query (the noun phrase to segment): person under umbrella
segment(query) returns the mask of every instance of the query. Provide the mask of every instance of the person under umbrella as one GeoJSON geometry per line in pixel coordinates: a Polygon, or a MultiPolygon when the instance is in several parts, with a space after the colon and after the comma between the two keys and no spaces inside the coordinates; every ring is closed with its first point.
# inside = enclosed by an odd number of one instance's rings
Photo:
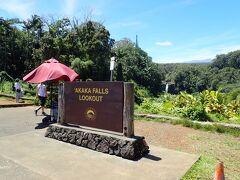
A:
{"type": "Polygon", "coordinates": [[[38,83],[36,97],[38,97],[40,102],[40,106],[36,109],[35,110],[35,115],[37,116],[38,109],[39,110],[41,109],[42,111],[42,115],[46,115],[45,110],[44,112],[47,96],[47,90],[46,86],[43,82],[39,84],[38,83]]]}
{"type": "MultiPolygon", "coordinates": [[[[61,63],[59,63],[59,61],[53,58],[50,59],[45,61],[39,66],[23,77],[23,81],[31,83],[39,83],[48,81],[52,81],[57,82],[61,80],[68,81],[73,81],[79,78],[79,75],[73,70],[65,65],[61,63]]],[[[40,104],[42,104],[44,105],[40,107],[35,110],[35,114],[37,115],[38,110],[42,108],[42,112],[45,114],[44,110],[44,106],[46,102],[47,94],[45,92],[46,96],[41,96],[46,98],[40,98],[44,101],[40,104]]],[[[38,93],[39,94],[37,90],[37,95],[38,96],[39,96],[38,93]]],[[[52,108],[52,103],[51,106],[52,108]]]]}

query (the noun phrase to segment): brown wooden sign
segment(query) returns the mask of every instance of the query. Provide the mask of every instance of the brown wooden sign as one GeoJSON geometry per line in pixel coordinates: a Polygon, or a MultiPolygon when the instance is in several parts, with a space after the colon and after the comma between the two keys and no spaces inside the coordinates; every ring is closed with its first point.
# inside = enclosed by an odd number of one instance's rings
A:
{"type": "Polygon", "coordinates": [[[65,123],[73,124],[83,126],[123,133],[123,114],[124,86],[123,82],[66,82],[64,85],[64,116],[63,118],[65,123]]]}

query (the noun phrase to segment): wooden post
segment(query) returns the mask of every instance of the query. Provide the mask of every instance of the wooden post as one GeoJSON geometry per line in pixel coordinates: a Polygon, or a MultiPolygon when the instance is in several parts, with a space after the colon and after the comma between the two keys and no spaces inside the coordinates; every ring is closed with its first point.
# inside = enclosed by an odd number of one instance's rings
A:
{"type": "Polygon", "coordinates": [[[134,92],[133,83],[124,83],[124,94],[123,111],[123,135],[127,137],[131,137],[134,136],[134,102],[134,92]]]}
{"type": "Polygon", "coordinates": [[[58,122],[59,124],[63,124],[64,123],[65,111],[64,106],[65,108],[64,97],[64,84],[62,83],[63,84],[59,84],[58,93],[58,122]]]}

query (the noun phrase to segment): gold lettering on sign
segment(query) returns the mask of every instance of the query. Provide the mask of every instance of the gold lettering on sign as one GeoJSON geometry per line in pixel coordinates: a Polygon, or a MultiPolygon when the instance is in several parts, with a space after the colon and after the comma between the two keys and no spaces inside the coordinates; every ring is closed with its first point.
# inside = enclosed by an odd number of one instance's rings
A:
{"type": "Polygon", "coordinates": [[[98,102],[102,102],[103,98],[103,96],[98,96],[84,95],[79,95],[79,101],[87,101],[98,102]]]}
{"type": "Polygon", "coordinates": [[[94,94],[108,94],[109,92],[108,88],[93,88],[92,91],[94,94]]]}
{"type": "Polygon", "coordinates": [[[109,94],[109,89],[107,88],[99,88],[95,87],[93,88],[79,87],[81,88],[78,87],[74,88],[74,93],[79,94],[79,101],[101,102],[103,101],[103,95],[105,95],[109,94]]]}
{"type": "Polygon", "coordinates": [[[75,93],[84,94],[88,94],[92,93],[91,88],[75,88],[74,91],[75,93]]]}

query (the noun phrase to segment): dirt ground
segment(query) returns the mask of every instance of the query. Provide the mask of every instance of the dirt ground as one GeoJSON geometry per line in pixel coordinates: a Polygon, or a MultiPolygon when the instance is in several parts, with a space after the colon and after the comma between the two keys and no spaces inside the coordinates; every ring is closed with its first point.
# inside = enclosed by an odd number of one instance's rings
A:
{"type": "Polygon", "coordinates": [[[11,104],[15,103],[15,99],[8,99],[0,98],[0,105],[11,104]]]}
{"type": "MultiPolygon", "coordinates": [[[[223,161],[225,168],[225,175],[226,179],[240,179],[240,138],[237,138],[230,135],[216,133],[212,133],[193,129],[185,127],[178,125],[172,125],[167,123],[163,123],[144,121],[140,121],[136,120],[134,123],[135,127],[135,135],[140,135],[145,137],[147,143],[153,145],[161,146],[167,148],[203,156],[213,160],[214,162],[223,161]]],[[[214,174],[215,165],[209,168],[210,170],[209,174],[214,174]]],[[[211,179],[211,177],[207,176],[208,177],[211,179]]]]}
{"type": "Polygon", "coordinates": [[[11,105],[22,104],[26,104],[30,103],[30,104],[32,103],[28,100],[24,100],[20,99],[20,103],[16,103],[16,100],[14,98],[0,97],[0,106],[3,105],[11,105]]]}

